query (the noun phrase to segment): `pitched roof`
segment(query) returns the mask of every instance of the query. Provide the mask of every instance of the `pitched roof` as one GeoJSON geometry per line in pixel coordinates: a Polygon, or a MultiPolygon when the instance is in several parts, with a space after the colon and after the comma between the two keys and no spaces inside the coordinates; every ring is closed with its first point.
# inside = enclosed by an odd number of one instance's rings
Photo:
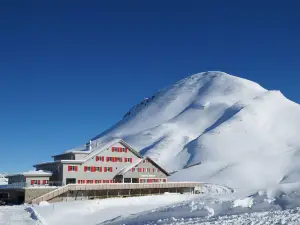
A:
{"type": "Polygon", "coordinates": [[[157,168],[159,168],[165,175],[169,176],[170,174],[164,169],[160,166],[154,161],[149,157],[147,155],[146,157],[139,159],[134,162],[128,166],[123,168],[123,169],[119,171],[116,175],[123,175],[133,168],[134,167],[140,164],[142,161],[147,159],[149,162],[157,168]]]}
{"type": "Polygon", "coordinates": [[[91,153],[83,158],[83,159],[81,160],[86,161],[109,148],[113,146],[113,145],[117,143],[121,143],[123,145],[128,148],[129,152],[130,151],[137,156],[137,157],[142,158],[142,157],[139,152],[138,152],[134,149],[127,143],[124,140],[120,139],[115,139],[109,142],[103,143],[104,144],[99,143],[95,146],[97,147],[96,149],[92,149],[91,153]]]}

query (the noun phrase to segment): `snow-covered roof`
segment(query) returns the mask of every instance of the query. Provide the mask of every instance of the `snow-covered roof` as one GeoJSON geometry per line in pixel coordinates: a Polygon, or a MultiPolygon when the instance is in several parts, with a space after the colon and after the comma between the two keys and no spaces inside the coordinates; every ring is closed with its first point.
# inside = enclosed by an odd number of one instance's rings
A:
{"type": "Polygon", "coordinates": [[[60,154],[53,155],[52,157],[61,156],[61,155],[74,154],[90,154],[91,152],[92,151],[77,150],[69,150],[60,154]]]}
{"type": "Polygon", "coordinates": [[[53,173],[49,171],[39,170],[37,171],[31,171],[18,173],[12,174],[7,175],[6,177],[18,176],[18,175],[29,176],[51,176],[52,174],[53,173]]]}

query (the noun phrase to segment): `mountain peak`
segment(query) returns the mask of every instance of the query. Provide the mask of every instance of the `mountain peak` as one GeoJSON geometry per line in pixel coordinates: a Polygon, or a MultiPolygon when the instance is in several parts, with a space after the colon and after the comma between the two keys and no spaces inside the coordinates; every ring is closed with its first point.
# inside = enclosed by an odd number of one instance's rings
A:
{"type": "Polygon", "coordinates": [[[299,105],[287,100],[280,92],[269,91],[254,82],[219,71],[208,71],[189,76],[161,90],[150,97],[144,99],[130,110],[121,121],[108,130],[92,139],[96,142],[104,143],[112,139],[121,138],[139,150],[141,154],[149,156],[160,163],[170,172],[179,171],[170,178],[174,180],[182,180],[201,181],[218,183],[233,187],[241,187],[245,185],[253,187],[261,187],[284,180],[290,180],[300,176],[298,163],[299,159],[300,140],[298,136],[300,129],[300,110],[299,105]]]}

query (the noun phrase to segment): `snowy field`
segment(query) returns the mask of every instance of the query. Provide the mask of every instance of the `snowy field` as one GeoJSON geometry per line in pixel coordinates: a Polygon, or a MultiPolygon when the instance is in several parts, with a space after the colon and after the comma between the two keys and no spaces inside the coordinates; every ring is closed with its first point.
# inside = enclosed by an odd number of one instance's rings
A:
{"type": "Polygon", "coordinates": [[[237,225],[272,224],[276,225],[285,224],[297,225],[300,224],[300,184],[292,184],[254,193],[247,191],[238,191],[233,193],[194,195],[167,194],[159,196],[150,196],[126,198],[118,198],[98,200],[56,203],[50,204],[45,202],[38,206],[22,206],[0,207],[0,224],[51,225],[118,225],[122,224],[127,225],[178,225],[191,224],[208,225],[212,224],[223,225],[237,225]]]}
{"type": "Polygon", "coordinates": [[[43,201],[40,205],[10,206],[0,207],[0,224],[51,225],[118,225],[122,224],[127,225],[157,225],[210,224],[224,225],[233,224],[248,225],[261,224],[290,224],[295,225],[300,224],[300,183],[279,184],[278,186],[261,191],[241,190],[232,193],[219,187],[214,189],[219,191],[219,194],[209,193],[199,195],[183,194],[173,194],[167,193],[160,195],[126,198],[113,198],[109,199],[54,203],[54,205],[43,201]]]}

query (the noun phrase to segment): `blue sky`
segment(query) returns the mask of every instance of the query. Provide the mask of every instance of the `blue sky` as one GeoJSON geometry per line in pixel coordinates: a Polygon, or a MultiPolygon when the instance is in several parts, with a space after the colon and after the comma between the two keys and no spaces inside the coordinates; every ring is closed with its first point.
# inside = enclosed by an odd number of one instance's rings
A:
{"type": "Polygon", "coordinates": [[[0,148],[1,152],[0,171],[14,172],[30,169],[32,164],[49,160],[51,155],[81,144],[116,123],[135,104],[158,90],[194,73],[210,70],[220,70],[252,80],[269,89],[280,89],[288,98],[300,103],[299,84],[300,20],[298,1],[209,1],[120,1],[0,1],[0,101],[1,105],[0,118],[0,148]]]}

